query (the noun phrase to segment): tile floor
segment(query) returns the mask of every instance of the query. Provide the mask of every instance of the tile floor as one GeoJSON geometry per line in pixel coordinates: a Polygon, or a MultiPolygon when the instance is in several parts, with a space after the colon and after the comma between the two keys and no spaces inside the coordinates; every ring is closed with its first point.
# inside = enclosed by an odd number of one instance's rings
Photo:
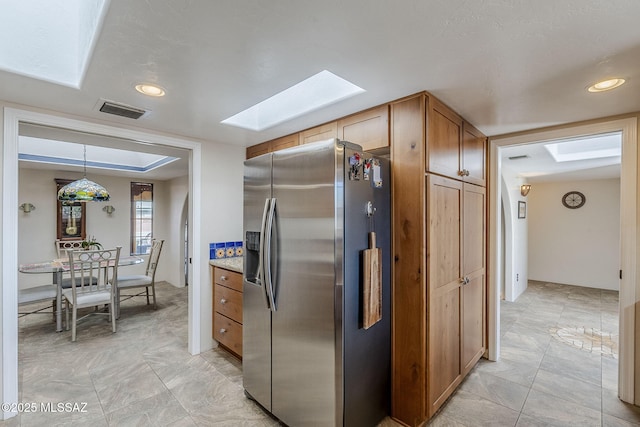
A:
{"type": "Polygon", "coordinates": [[[527,290],[515,303],[501,302],[501,359],[498,363],[481,360],[429,425],[436,426],[624,426],[640,425],[640,409],[623,403],[617,398],[618,292],[531,281],[527,290]]]}
{"type": "MultiPolygon", "coordinates": [[[[158,287],[159,306],[157,311],[149,310],[142,299],[125,301],[117,333],[113,336],[105,317],[94,317],[79,326],[77,343],[70,342],[70,332],[56,333],[48,315],[32,315],[19,319],[20,402],[86,403],[85,412],[30,412],[0,423],[4,426],[82,425],[105,426],[273,426],[279,424],[243,396],[241,364],[219,348],[192,357],[186,350],[187,324],[187,291],[162,282],[158,287]]],[[[437,415],[429,423],[433,426],[574,426],[617,426],[640,425],[640,409],[619,402],[616,396],[617,378],[617,293],[531,281],[528,289],[516,303],[502,303],[502,359],[498,362],[481,361],[437,415]]],[[[398,426],[390,418],[379,424],[385,427],[398,426]]]]}

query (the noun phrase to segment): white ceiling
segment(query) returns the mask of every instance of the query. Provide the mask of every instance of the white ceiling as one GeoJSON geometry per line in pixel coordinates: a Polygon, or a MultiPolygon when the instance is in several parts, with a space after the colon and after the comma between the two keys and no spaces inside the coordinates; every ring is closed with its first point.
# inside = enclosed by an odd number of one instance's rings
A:
{"type": "Polygon", "coordinates": [[[153,180],[168,180],[189,174],[189,154],[187,150],[172,147],[147,144],[119,138],[101,136],[31,124],[21,123],[19,129],[19,155],[36,155],[49,157],[44,161],[19,160],[20,168],[42,169],[71,172],[83,172],[84,146],[86,146],[87,173],[91,176],[95,174],[153,180]],[[177,159],[159,167],[153,168],[144,168],[152,162],[159,158],[168,156],[177,159]],[[76,164],[69,163],[76,160],[76,164]]]}
{"type": "MultiPolygon", "coordinates": [[[[619,178],[621,170],[621,156],[615,156],[560,162],[556,161],[544,146],[555,141],[547,141],[537,143],[505,147],[500,150],[503,169],[507,168],[530,183],[556,181],[570,181],[619,178]]],[[[621,144],[621,134],[606,136],[616,140],[621,144]]],[[[584,142],[586,140],[575,140],[584,142]]]]}
{"type": "Polygon", "coordinates": [[[330,0],[210,1],[172,0],[136,1],[112,0],[81,87],[77,89],[0,71],[0,99],[126,125],[133,125],[183,136],[244,146],[287,134],[423,90],[429,90],[489,136],[640,110],[640,2],[636,0],[540,0],[536,1],[480,0],[330,0]],[[324,69],[328,70],[365,89],[365,93],[258,133],[220,124],[222,120],[324,69]],[[137,121],[101,113],[96,110],[101,98],[151,110],[137,121]],[[610,92],[591,94],[584,89],[599,79],[616,76],[627,79],[627,84],[610,92]],[[149,98],[134,91],[133,86],[140,82],[159,83],[168,92],[164,98],[149,98]]]}

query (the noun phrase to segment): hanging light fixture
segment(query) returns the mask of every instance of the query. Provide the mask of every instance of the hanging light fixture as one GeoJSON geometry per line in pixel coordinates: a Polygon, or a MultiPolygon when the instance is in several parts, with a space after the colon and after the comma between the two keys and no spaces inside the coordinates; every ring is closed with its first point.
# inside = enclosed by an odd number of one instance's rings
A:
{"type": "Polygon", "coordinates": [[[108,201],[110,198],[108,191],[102,186],[86,178],[86,145],[83,145],[84,149],[84,175],[82,179],[74,181],[61,188],[58,192],[58,200],[62,201],[75,202],[100,201],[108,201]]]}

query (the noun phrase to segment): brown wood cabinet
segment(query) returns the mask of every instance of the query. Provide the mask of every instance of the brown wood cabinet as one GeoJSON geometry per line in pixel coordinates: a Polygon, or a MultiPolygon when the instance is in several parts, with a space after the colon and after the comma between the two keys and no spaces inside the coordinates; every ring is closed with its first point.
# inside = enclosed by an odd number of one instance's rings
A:
{"type": "MultiPolygon", "coordinates": [[[[484,187],[466,182],[467,174],[457,174],[462,157],[462,138],[465,121],[429,94],[424,93],[391,103],[391,141],[393,197],[393,235],[394,269],[393,276],[392,417],[408,425],[420,425],[433,415],[453,392],[485,351],[486,263],[486,195],[484,187]]],[[[486,163],[483,149],[481,163],[486,163]]],[[[478,132],[478,139],[485,138],[478,132]]]]}
{"type": "Polygon", "coordinates": [[[427,155],[426,167],[426,171],[454,178],[462,178],[462,171],[460,165],[462,137],[462,118],[438,100],[432,97],[427,97],[427,105],[428,119],[426,157],[427,155]]]}
{"type": "Polygon", "coordinates": [[[338,138],[360,145],[366,151],[389,148],[389,106],[386,104],[341,119],[337,121],[338,138]]]}
{"type": "Polygon", "coordinates": [[[486,154],[487,138],[479,131],[444,104],[434,97],[430,96],[427,99],[428,119],[426,160],[426,171],[446,176],[479,185],[486,185],[486,154]]]}
{"type": "Polygon", "coordinates": [[[487,211],[485,187],[464,183],[463,188],[463,204],[462,208],[463,236],[462,276],[466,282],[462,287],[461,333],[462,337],[461,342],[462,371],[465,376],[482,356],[486,348],[486,215],[487,211]]]}
{"type": "Polygon", "coordinates": [[[246,148],[246,159],[293,146],[315,142],[332,138],[337,138],[361,145],[365,151],[376,150],[387,153],[389,148],[389,112],[390,104],[385,104],[358,113],[293,134],[252,146],[246,148]]]}
{"type": "Polygon", "coordinates": [[[242,359],[242,274],[219,267],[212,267],[213,271],[212,275],[213,279],[213,338],[222,346],[242,359]]]}
{"type": "Polygon", "coordinates": [[[487,137],[485,136],[468,122],[463,121],[462,159],[462,170],[466,172],[463,181],[482,186],[486,186],[486,165],[487,137]]]}
{"type": "Polygon", "coordinates": [[[486,196],[485,188],[432,174],[427,174],[427,290],[428,365],[427,369],[428,387],[428,416],[432,416],[450,395],[483,354],[485,349],[485,231],[486,196]]]}
{"type": "Polygon", "coordinates": [[[271,152],[271,141],[267,141],[253,146],[247,147],[246,152],[246,157],[247,159],[255,157],[271,152]]]}
{"type": "Polygon", "coordinates": [[[264,154],[290,147],[298,145],[299,137],[297,133],[295,134],[289,135],[255,145],[246,148],[246,157],[247,159],[255,157],[264,154]]]}
{"type": "Polygon", "coordinates": [[[337,138],[337,122],[333,122],[327,123],[313,128],[302,131],[299,134],[299,145],[320,141],[329,139],[333,138],[337,138]]]}
{"type": "Polygon", "coordinates": [[[461,286],[463,282],[461,257],[462,241],[462,182],[434,175],[428,173],[427,178],[427,328],[427,392],[428,402],[427,415],[431,416],[436,411],[459,384],[462,379],[460,360],[461,340],[461,305],[462,301],[461,286]]]}
{"type": "Polygon", "coordinates": [[[392,289],[392,400],[391,415],[406,424],[417,425],[426,419],[426,321],[426,289],[425,284],[426,258],[424,250],[425,217],[424,130],[425,104],[423,95],[414,97],[391,104],[392,211],[393,225],[392,241],[394,258],[392,289]]]}
{"type": "Polygon", "coordinates": [[[298,134],[291,134],[275,139],[271,141],[271,152],[280,150],[298,145],[299,141],[298,134]]]}

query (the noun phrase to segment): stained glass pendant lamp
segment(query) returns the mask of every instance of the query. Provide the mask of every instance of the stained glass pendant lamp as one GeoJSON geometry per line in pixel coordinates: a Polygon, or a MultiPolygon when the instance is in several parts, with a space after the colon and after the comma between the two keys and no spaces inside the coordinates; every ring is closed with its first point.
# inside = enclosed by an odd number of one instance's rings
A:
{"type": "Polygon", "coordinates": [[[84,175],[82,179],[74,181],[61,188],[58,192],[58,200],[62,201],[75,202],[102,201],[108,201],[110,198],[108,191],[101,185],[87,179],[86,176],[86,145],[84,145],[84,175]]]}

